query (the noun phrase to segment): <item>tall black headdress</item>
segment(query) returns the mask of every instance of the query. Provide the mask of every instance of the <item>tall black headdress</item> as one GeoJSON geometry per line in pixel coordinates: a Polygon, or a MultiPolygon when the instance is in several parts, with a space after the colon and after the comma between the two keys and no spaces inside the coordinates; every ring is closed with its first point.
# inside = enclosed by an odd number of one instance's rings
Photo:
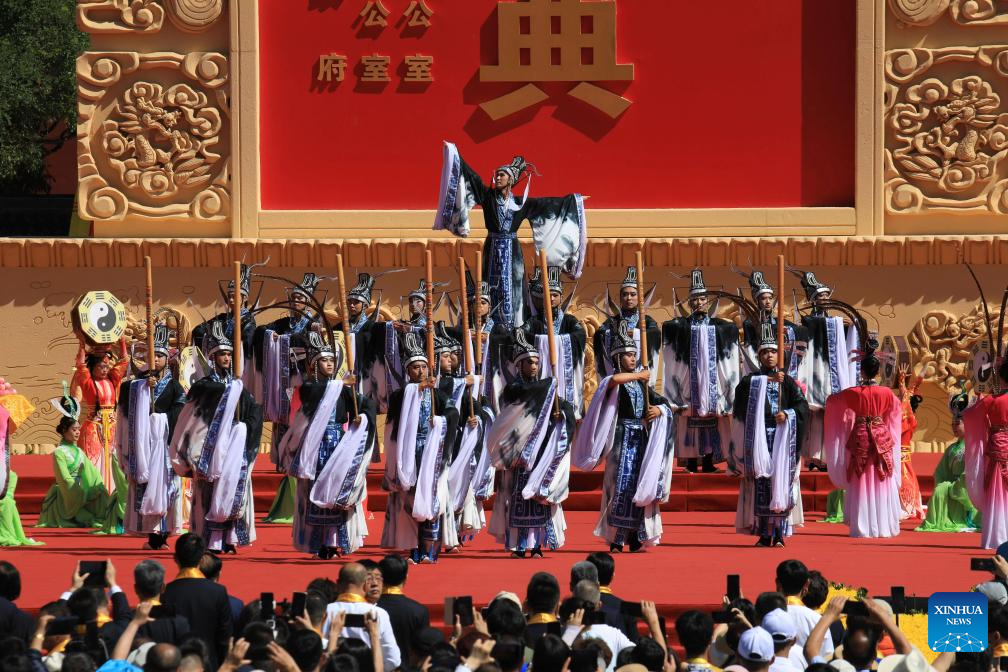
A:
{"type": "Polygon", "coordinates": [[[524,157],[520,156],[514,156],[512,160],[509,164],[500,166],[496,171],[507,173],[511,180],[511,186],[517,185],[522,176],[525,172],[535,172],[535,166],[525,161],[524,157]]]}
{"type": "MultiPolygon", "coordinates": [[[[475,281],[468,269],[465,270],[466,283],[466,298],[469,303],[473,303],[475,301],[477,289],[475,285],[475,281]]],[[[480,298],[490,303],[491,299],[488,281],[481,281],[479,289],[480,298]]]]}
{"type": "Polygon", "coordinates": [[[357,284],[348,290],[348,297],[360,301],[366,306],[370,306],[372,299],[372,291],[375,283],[375,279],[370,273],[362,272],[358,274],[358,280],[357,284]]]}
{"type": "Polygon", "coordinates": [[[220,352],[233,352],[233,345],[231,340],[225,335],[223,322],[220,320],[214,320],[212,324],[207,355],[207,357],[211,357],[220,352]]]}
{"type": "Polygon", "coordinates": [[[969,396],[965,389],[960,389],[960,391],[952,396],[949,401],[949,408],[952,414],[953,422],[961,421],[962,415],[969,406],[969,396]]]}
{"type": "Polygon", "coordinates": [[[408,298],[411,301],[415,299],[418,299],[426,301],[427,295],[426,279],[420,279],[419,282],[418,288],[414,290],[409,293],[408,298]]]}
{"type": "Polygon", "coordinates": [[[155,325],[154,336],[154,354],[161,354],[167,357],[169,353],[170,332],[166,324],[160,323],[155,325]]]}
{"type": "Polygon", "coordinates": [[[307,334],[307,348],[308,370],[313,370],[317,362],[324,357],[330,357],[335,359],[335,348],[324,339],[322,334],[312,331],[307,334]]]}
{"type": "Polygon", "coordinates": [[[523,328],[514,329],[512,349],[512,362],[517,366],[524,360],[533,357],[539,358],[539,351],[531,342],[528,337],[527,333],[523,328]]]}
{"type": "Polygon", "coordinates": [[[406,332],[403,337],[402,350],[402,359],[404,368],[415,362],[422,361],[429,364],[425,344],[421,342],[420,338],[417,332],[406,332]]]}
{"type": "Polygon", "coordinates": [[[832,293],[832,289],[819,281],[812,272],[803,272],[798,276],[808,301],[812,301],[819,295],[828,295],[832,293]]]}
{"type": "Polygon", "coordinates": [[[637,269],[636,266],[629,266],[626,271],[626,275],[621,285],[621,289],[629,287],[636,289],[638,285],[637,269]]]}
{"type": "Polygon", "coordinates": [[[435,322],[434,339],[434,346],[435,354],[439,355],[446,352],[455,352],[461,350],[461,344],[447,332],[446,323],[442,320],[435,322]]]}
{"type": "Polygon", "coordinates": [[[703,273],[701,269],[693,269],[690,274],[690,284],[689,297],[692,298],[697,296],[706,295],[708,291],[704,281],[703,273]]]}
{"type": "Polygon", "coordinates": [[[534,268],[528,283],[529,288],[529,292],[532,297],[541,299],[544,293],[541,270],[541,267],[537,265],[534,268]]]}
{"type": "Polygon", "coordinates": [[[766,349],[778,350],[777,335],[776,330],[771,322],[767,321],[761,322],[761,332],[757,350],[762,351],[766,349]]]}
{"type": "Polygon", "coordinates": [[[563,284],[560,273],[561,269],[556,266],[551,266],[547,268],[549,292],[557,292],[562,294],[563,290],[563,284]]]}
{"type": "Polygon", "coordinates": [[[313,297],[316,290],[320,282],[320,278],[313,272],[309,272],[304,274],[302,282],[293,288],[291,290],[291,294],[301,294],[307,298],[313,297]]]}
{"type": "Polygon", "coordinates": [[[632,334],[626,321],[621,320],[618,325],[618,329],[612,336],[609,351],[610,359],[620,354],[632,352],[637,354],[638,350],[637,343],[632,334]]]}

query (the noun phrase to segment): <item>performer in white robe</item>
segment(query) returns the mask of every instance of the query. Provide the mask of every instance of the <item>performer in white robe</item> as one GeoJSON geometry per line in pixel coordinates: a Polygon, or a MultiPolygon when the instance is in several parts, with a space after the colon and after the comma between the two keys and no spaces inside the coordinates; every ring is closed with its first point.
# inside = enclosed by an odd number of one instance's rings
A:
{"type": "Polygon", "coordinates": [[[297,481],[295,510],[292,535],[294,548],[323,559],[348,555],[361,547],[368,532],[363,502],[365,496],[367,471],[375,441],[375,418],[373,402],[357,394],[358,415],[354,416],[354,378],[349,374],[344,380],[336,379],[336,352],[317,332],[307,336],[307,373],[309,380],[297,388],[294,401],[296,412],[291,416],[290,428],[280,446],[281,466],[297,481]]]}
{"type": "Polygon", "coordinates": [[[386,465],[382,488],[389,492],[381,543],[382,547],[410,553],[409,561],[415,563],[436,562],[441,550],[443,525],[455,524],[445,474],[445,468],[458,425],[458,411],[451,405],[448,397],[437,388],[436,380],[430,373],[427,354],[417,333],[406,332],[402,342],[402,367],[406,376],[406,385],[390,395],[385,434],[386,465]]]}
{"type": "Polygon", "coordinates": [[[845,522],[849,525],[851,537],[890,537],[898,535],[901,506],[899,498],[900,468],[901,403],[890,388],[876,383],[881,364],[876,352],[879,343],[873,338],[866,338],[860,351],[863,357],[859,365],[863,383],[831,395],[826,401],[824,451],[830,478],[836,487],[845,490],[845,522]]]}
{"type": "Polygon", "coordinates": [[[181,529],[183,524],[181,478],[174,472],[169,455],[169,447],[176,423],[185,403],[186,392],[175,378],[168,366],[170,332],[165,324],[157,324],[154,335],[154,368],[147,376],[122,383],[119,395],[115,442],[119,463],[128,483],[123,525],[125,533],[148,536],[143,550],[157,550],[164,547],[171,532],[181,529]]]}
{"type": "Polygon", "coordinates": [[[232,376],[232,343],[224,334],[222,321],[212,323],[207,343],[214,371],[190,387],[186,404],[180,415],[170,447],[172,465],[179,476],[192,478],[192,501],[190,515],[190,531],[203,537],[210,551],[236,554],[236,546],[248,546],[255,540],[253,497],[251,479],[255,458],[258,452],[262,429],[262,407],[256,403],[241,381],[232,376]]]}
{"type": "Polygon", "coordinates": [[[664,396],[679,414],[676,435],[676,453],[679,460],[685,459],[687,471],[696,471],[698,458],[702,458],[704,473],[716,472],[715,463],[723,461],[728,454],[731,436],[730,423],[735,391],[740,375],[738,332],[736,324],[708,315],[709,301],[701,269],[691,271],[691,284],[689,295],[690,316],[672,319],[663,323],[664,396]]]}
{"type": "MultiPolygon", "coordinates": [[[[558,354],[558,370],[554,373],[549,364],[549,338],[547,332],[547,326],[543,318],[538,316],[530,318],[525,328],[535,337],[535,343],[539,350],[543,371],[543,377],[556,377],[561,397],[570,403],[574,409],[576,419],[580,420],[584,411],[584,355],[587,337],[584,327],[578,319],[566,310],[573,296],[563,301],[563,287],[559,267],[549,267],[547,271],[548,275],[549,295],[553,311],[553,326],[558,354]]],[[[543,310],[540,304],[538,312],[542,314],[543,310]]],[[[540,302],[544,294],[540,291],[540,302]]]]}
{"type": "MultiPolygon", "coordinates": [[[[743,373],[758,373],[761,368],[758,355],[758,347],[761,337],[761,323],[768,322],[776,335],[777,323],[777,300],[774,287],[767,283],[762,272],[754,270],[749,274],[738,270],[736,271],[748,280],[753,301],[759,311],[761,322],[754,322],[748,319],[743,322],[743,329],[745,344],[742,354],[743,373]]],[[[784,334],[785,342],[784,352],[785,372],[801,387],[807,387],[807,361],[808,331],[801,325],[785,320],[784,334]]]]}
{"type": "Polygon", "coordinates": [[[536,168],[519,156],[495,171],[492,185],[486,185],[477,173],[463,160],[454,144],[445,142],[442,175],[434,230],[446,229],[456,236],[467,237],[470,231],[469,211],[477,205],[482,207],[488,235],[484,244],[482,277],[489,282],[493,298],[493,316],[509,330],[522,325],[525,319],[524,300],[525,270],[522,249],[516,237],[522,221],[529,220],[536,249],[546,249],[549,264],[561,267],[565,273],[575,278],[581,275],[586,250],[587,228],[583,199],[579,193],[560,197],[529,198],[529,185],[536,168]],[[527,174],[528,180],[523,197],[516,196],[513,191],[527,174]]]}
{"type": "Polygon", "coordinates": [[[541,377],[539,349],[532,345],[526,332],[519,328],[513,335],[512,358],[519,376],[504,389],[500,402],[500,410],[487,439],[487,449],[495,466],[504,470],[488,529],[515,558],[543,556],[543,546],[555,551],[564,544],[566,524],[561,506],[569,491],[570,449],[574,427],[574,413],[570,403],[562,399],[558,401],[559,413],[555,413],[556,380],[541,377]]]}
{"type": "Polygon", "coordinates": [[[778,370],[778,350],[776,325],[764,321],[759,339],[755,344],[760,369],[743,377],[736,389],[734,413],[733,464],[740,468],[741,477],[735,529],[740,533],[758,535],[757,547],[784,546],[784,539],[793,533],[793,512],[800,504],[800,490],[798,486],[799,448],[808,414],[808,407],[800,388],[792,377],[778,370]]]}
{"type": "Polygon", "coordinates": [[[982,396],[963,413],[966,470],[965,477],[970,500],[981,514],[981,546],[991,550],[1008,540],[1008,396],[1004,392],[1008,387],[1008,359],[998,366],[997,374],[1000,379],[1000,393],[982,396]]]}
{"type": "Polygon", "coordinates": [[[673,466],[674,417],[666,401],[649,386],[650,371],[638,368],[638,346],[625,322],[620,324],[620,331],[611,338],[609,355],[619,372],[602,379],[576,435],[572,459],[574,466],[586,471],[594,470],[601,458],[606,459],[600,515],[594,534],[609,542],[611,552],[622,552],[625,544],[634,552],[660,543],[662,531],[660,505],[668,500],[673,466]]]}
{"type": "Polygon", "coordinates": [[[807,300],[813,305],[811,313],[802,317],[802,325],[807,332],[808,342],[804,373],[805,394],[810,408],[810,419],[807,439],[803,442],[803,456],[809,469],[825,470],[826,466],[823,456],[823,423],[826,398],[858,383],[857,361],[852,355],[861,337],[854,325],[845,325],[842,316],[831,315],[823,303],[832,298],[832,289],[818,281],[812,272],[799,273],[792,270],[799,277],[807,300]]]}
{"type": "MultiPolygon", "coordinates": [[[[609,352],[612,338],[619,330],[620,322],[626,322],[636,342],[640,347],[639,302],[644,301],[646,307],[654,290],[644,292],[646,296],[642,297],[638,295],[637,267],[629,266],[620,288],[618,306],[613,302],[607,289],[608,317],[596,331],[593,338],[596,371],[598,379],[614,374],[613,362],[601,353],[609,352]]],[[[648,350],[648,361],[657,364],[662,335],[660,325],[649,315],[645,315],[645,327],[648,350]]],[[[651,372],[650,385],[655,386],[657,382],[658,365],[650,367],[651,372]]]]}

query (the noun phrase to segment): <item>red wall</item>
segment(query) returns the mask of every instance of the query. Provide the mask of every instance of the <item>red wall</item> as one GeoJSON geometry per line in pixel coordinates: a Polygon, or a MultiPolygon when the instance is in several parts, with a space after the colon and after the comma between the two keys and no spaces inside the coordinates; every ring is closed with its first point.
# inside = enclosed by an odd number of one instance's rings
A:
{"type": "Polygon", "coordinates": [[[366,31],[356,20],[366,0],[260,0],[260,57],[262,201],[264,209],[434,209],[443,138],[454,141],[467,161],[485,175],[520,152],[544,174],[531,184],[534,195],[579,191],[592,197],[591,208],[846,206],[853,205],[855,0],[732,0],[717,3],[680,0],[618,0],[618,62],[635,65],[635,82],[604,85],[634,102],[615,122],[565,94],[574,84],[540,84],[552,97],[534,108],[493,123],[476,104],[518,88],[520,84],[481,84],[477,66],[497,63],[496,2],[492,0],[426,0],[435,13],[426,33],[404,35],[399,19],[410,0],[383,0],[391,24],[378,34],[366,31]],[[394,71],[405,55],[432,54],[434,82],[421,90],[407,88],[394,71]],[[353,71],[361,55],[391,55],[392,82],[375,90],[359,83],[353,71]],[[347,79],[336,86],[316,82],[318,55],[332,52],[348,55],[347,79]]]}

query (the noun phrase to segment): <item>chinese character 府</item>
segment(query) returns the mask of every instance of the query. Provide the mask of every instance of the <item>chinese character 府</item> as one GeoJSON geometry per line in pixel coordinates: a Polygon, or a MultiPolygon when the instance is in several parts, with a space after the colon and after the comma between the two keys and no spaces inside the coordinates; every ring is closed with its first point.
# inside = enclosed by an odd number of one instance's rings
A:
{"type": "Polygon", "coordinates": [[[347,56],[333,53],[320,55],[319,60],[319,70],[317,80],[330,82],[334,79],[338,82],[344,81],[347,56]]]}

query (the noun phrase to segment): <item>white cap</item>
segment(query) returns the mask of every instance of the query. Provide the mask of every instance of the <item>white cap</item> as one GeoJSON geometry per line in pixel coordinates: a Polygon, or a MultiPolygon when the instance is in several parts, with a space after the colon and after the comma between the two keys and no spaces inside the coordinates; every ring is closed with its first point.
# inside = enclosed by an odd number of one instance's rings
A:
{"type": "Polygon", "coordinates": [[[771,634],[773,640],[779,643],[796,639],[797,635],[796,627],[792,618],[786,611],[778,608],[766,614],[762,622],[762,627],[771,634]]]}
{"type": "Polygon", "coordinates": [[[989,581],[977,585],[976,590],[986,596],[988,600],[995,601],[1003,605],[1008,603],[1008,591],[1002,583],[995,581],[989,581]]]}
{"type": "Polygon", "coordinates": [[[769,632],[761,627],[757,626],[742,633],[738,644],[737,651],[740,657],[750,662],[758,662],[771,663],[774,659],[774,646],[773,639],[769,632]]]}
{"type": "Polygon", "coordinates": [[[878,672],[928,672],[932,669],[922,654],[917,648],[913,648],[909,654],[903,655],[896,654],[887,656],[881,660],[878,666],[878,672]]]}

